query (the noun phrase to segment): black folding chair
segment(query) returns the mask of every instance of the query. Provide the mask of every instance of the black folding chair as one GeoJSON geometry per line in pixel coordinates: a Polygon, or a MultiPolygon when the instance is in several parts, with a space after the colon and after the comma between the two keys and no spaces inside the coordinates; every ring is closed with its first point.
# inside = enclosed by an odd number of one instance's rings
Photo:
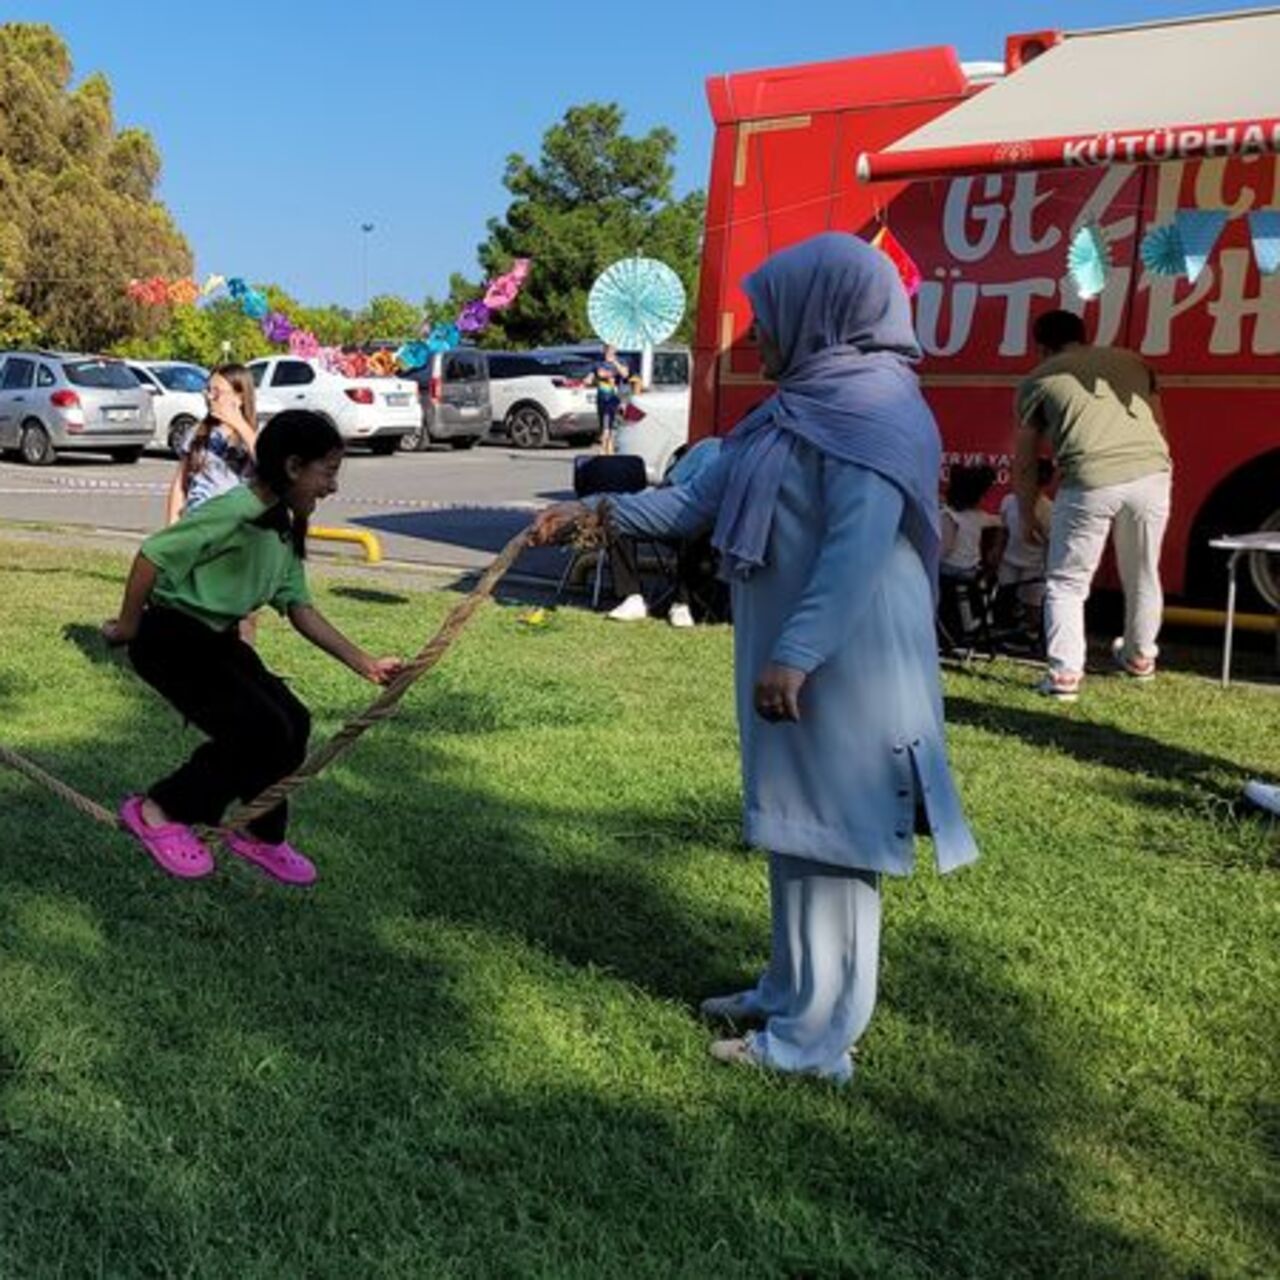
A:
{"type": "MultiPolygon", "coordinates": [[[[648,479],[642,458],[629,455],[589,455],[576,458],[574,464],[574,493],[579,498],[603,494],[623,494],[639,492],[648,487],[648,479]]],[[[595,548],[578,549],[571,557],[561,577],[556,594],[557,601],[561,598],[569,582],[586,562],[594,556],[594,570],[591,597],[593,610],[598,608],[603,585],[605,568],[609,558],[606,545],[595,548]]]]}

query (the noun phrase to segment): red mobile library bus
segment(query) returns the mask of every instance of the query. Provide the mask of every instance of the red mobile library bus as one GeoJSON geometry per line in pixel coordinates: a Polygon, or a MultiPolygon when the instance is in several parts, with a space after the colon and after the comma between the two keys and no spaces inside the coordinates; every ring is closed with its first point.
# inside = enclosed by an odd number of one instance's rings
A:
{"type": "MultiPolygon", "coordinates": [[[[1035,314],[1060,305],[1083,313],[1094,340],[1140,351],[1160,380],[1175,467],[1173,512],[1162,565],[1167,590],[1201,600],[1220,596],[1225,562],[1205,544],[1219,533],[1280,527],[1280,274],[1262,275],[1253,249],[1248,213],[1280,209],[1280,83],[1271,66],[1280,43],[1280,9],[1271,9],[1076,34],[1048,30],[1009,37],[1003,63],[962,63],[950,47],[932,47],[797,67],[715,76],[706,83],[715,130],[695,340],[692,434],[723,433],[769,392],[746,334],[751,313],[739,282],[772,251],[826,229],[849,230],[870,239],[885,226],[916,262],[924,278],[914,303],[924,386],[942,427],[947,462],[987,460],[1006,482],[1013,427],[1012,388],[1036,362],[1029,331],[1035,314]],[[1149,273],[1138,252],[1144,233],[1184,209],[1226,209],[1227,224],[1198,280],[1149,273]],[[1073,232],[1088,222],[1104,229],[1113,264],[1102,296],[1083,303],[1066,273],[1066,251],[1073,232]]],[[[1255,588],[1280,609],[1280,564],[1257,555],[1251,571],[1255,588]]]]}

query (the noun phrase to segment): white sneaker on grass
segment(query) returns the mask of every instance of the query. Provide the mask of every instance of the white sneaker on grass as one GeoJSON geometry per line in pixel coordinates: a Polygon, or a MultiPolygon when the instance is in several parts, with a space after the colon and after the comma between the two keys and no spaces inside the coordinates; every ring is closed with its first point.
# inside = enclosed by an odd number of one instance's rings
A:
{"type": "Polygon", "coordinates": [[[614,609],[605,616],[610,620],[626,622],[642,620],[648,616],[648,610],[643,596],[639,594],[632,594],[627,597],[614,609]]]}
{"type": "Polygon", "coordinates": [[[695,624],[689,605],[682,603],[675,603],[668,612],[668,620],[671,626],[678,628],[692,628],[695,624]]]}
{"type": "Polygon", "coordinates": [[[1244,792],[1245,799],[1258,808],[1280,817],[1280,785],[1269,784],[1254,779],[1245,785],[1244,792]]]}

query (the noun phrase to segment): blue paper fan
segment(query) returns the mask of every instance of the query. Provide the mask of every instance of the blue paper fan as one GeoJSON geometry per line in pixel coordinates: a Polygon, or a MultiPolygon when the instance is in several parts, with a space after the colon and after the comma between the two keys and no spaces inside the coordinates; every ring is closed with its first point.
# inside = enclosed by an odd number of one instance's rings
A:
{"type": "Polygon", "coordinates": [[[1174,220],[1185,259],[1188,279],[1194,283],[1201,274],[1226,222],[1227,216],[1225,210],[1184,210],[1175,213],[1174,220]]]}
{"type": "Polygon", "coordinates": [[[1100,228],[1093,224],[1088,224],[1079,228],[1073,237],[1067,255],[1068,271],[1077,293],[1081,299],[1092,299],[1103,291],[1111,263],[1110,252],[1100,228]]]}
{"type": "Polygon", "coordinates": [[[593,331],[604,342],[617,347],[635,348],[658,344],[673,334],[685,313],[685,291],[679,277],[669,266],[655,259],[636,257],[620,260],[606,269],[593,283],[588,299],[588,318],[593,331]]]}
{"type": "Polygon", "coordinates": [[[1253,253],[1259,272],[1266,277],[1280,273],[1280,211],[1258,211],[1249,214],[1249,224],[1253,253]]]}
{"type": "Polygon", "coordinates": [[[1183,245],[1176,226],[1172,224],[1165,224],[1152,229],[1143,239],[1140,248],[1141,260],[1148,271],[1156,275],[1173,276],[1186,274],[1187,265],[1183,245]]]}

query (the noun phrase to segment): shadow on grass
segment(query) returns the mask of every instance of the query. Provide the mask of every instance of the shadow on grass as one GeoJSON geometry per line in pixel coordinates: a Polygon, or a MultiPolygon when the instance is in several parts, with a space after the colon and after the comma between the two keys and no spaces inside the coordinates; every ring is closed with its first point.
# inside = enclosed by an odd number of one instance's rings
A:
{"type": "Polygon", "coordinates": [[[34,566],[30,565],[6,565],[0,571],[0,578],[10,574],[18,574],[43,577],[54,575],[76,577],[109,583],[114,586],[123,587],[125,579],[123,574],[66,565],[34,566]]]}
{"type": "MultiPolygon", "coordinates": [[[[27,792],[3,816],[42,856],[1,848],[0,1008],[0,1261],[9,1273],[416,1275],[447,1261],[459,1274],[1153,1275],[1185,1272],[1147,1232],[1127,1233],[1077,1210],[1071,1192],[1095,1171],[1075,1169],[1055,1141],[1066,1114],[1108,1114],[1082,1066],[1072,1029],[1010,984],[986,942],[949,930],[886,925],[883,1036],[873,1028],[865,1071],[851,1092],[720,1069],[704,1062],[704,1033],[670,1005],[740,978],[767,948],[763,869],[734,851],[737,799],[726,789],[693,811],[679,795],[631,805],[505,801],[468,763],[388,729],[305,795],[299,805],[299,841],[318,855],[326,878],[313,894],[290,892],[233,867],[197,885],[166,881],[127,843],[27,792]],[[713,886],[694,892],[677,875],[697,858],[713,886]],[[388,943],[388,920],[423,940],[410,952],[388,943]],[[553,1012],[515,1015],[530,984],[553,1012]],[[600,1063],[588,1053],[601,1025],[617,1038],[600,1063]],[[638,851],[618,836],[654,833],[638,851]]],[[[89,744],[59,747],[52,767],[70,779],[101,771],[122,792],[173,761],[168,713],[148,702],[136,709],[131,757],[89,744]]],[[[482,699],[472,732],[490,732],[496,713],[482,699]]]]}
{"type": "Polygon", "coordinates": [[[98,627],[81,623],[69,623],[62,628],[62,638],[77,648],[84,657],[95,664],[122,667],[126,666],[123,650],[113,650],[107,643],[98,627]]]}
{"type": "Polygon", "coordinates": [[[402,594],[375,589],[342,585],[336,585],[329,588],[329,593],[335,596],[360,602],[381,605],[402,605],[410,602],[409,597],[402,594]]]}
{"type": "Polygon", "coordinates": [[[1233,803],[1238,799],[1240,782],[1221,782],[1221,776],[1240,778],[1240,766],[1223,758],[1174,746],[1149,736],[1131,733],[1109,724],[1070,719],[1062,715],[957,696],[946,697],[947,722],[968,725],[1023,740],[1034,747],[1054,749],[1087,764],[1101,765],[1127,773],[1159,778],[1187,785],[1217,800],[1233,803]]]}

